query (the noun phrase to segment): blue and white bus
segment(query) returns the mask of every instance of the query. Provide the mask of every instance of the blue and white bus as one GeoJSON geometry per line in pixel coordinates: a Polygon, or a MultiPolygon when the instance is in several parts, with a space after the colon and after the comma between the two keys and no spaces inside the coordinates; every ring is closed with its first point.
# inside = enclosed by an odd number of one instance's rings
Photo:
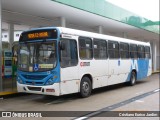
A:
{"type": "Polygon", "coordinates": [[[136,81],[141,80],[152,74],[151,50],[150,43],[143,42],[122,38],[105,35],[94,33],[78,30],[68,28],[58,27],[50,27],[48,28],[43,28],[35,29],[23,32],[20,37],[19,42],[18,68],[17,77],[17,84],[18,92],[23,92],[57,96],[74,93],[79,93],[83,97],[88,97],[93,89],[101,87],[125,82],[131,85],[135,85],[136,81]]]}

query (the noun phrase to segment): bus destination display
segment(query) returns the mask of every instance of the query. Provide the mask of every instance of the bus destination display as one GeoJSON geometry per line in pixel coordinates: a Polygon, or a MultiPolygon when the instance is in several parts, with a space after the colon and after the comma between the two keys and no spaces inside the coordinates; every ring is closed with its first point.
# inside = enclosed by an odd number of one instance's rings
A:
{"type": "Polygon", "coordinates": [[[22,34],[19,41],[22,42],[35,40],[39,40],[52,39],[57,39],[57,35],[58,37],[57,33],[58,35],[57,30],[53,29],[55,30],[51,29],[48,29],[50,30],[39,30],[26,32],[22,33],[22,34]]]}
{"type": "Polygon", "coordinates": [[[48,32],[41,32],[37,33],[32,33],[28,34],[28,39],[30,39],[41,38],[48,37],[49,36],[48,32]]]}

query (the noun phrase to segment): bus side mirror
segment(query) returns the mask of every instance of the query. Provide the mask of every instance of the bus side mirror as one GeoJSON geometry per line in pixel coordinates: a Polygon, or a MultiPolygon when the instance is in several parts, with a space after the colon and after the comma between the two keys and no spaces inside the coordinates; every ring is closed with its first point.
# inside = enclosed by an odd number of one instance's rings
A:
{"type": "Polygon", "coordinates": [[[65,50],[65,43],[61,41],[60,42],[60,50],[65,50]]]}

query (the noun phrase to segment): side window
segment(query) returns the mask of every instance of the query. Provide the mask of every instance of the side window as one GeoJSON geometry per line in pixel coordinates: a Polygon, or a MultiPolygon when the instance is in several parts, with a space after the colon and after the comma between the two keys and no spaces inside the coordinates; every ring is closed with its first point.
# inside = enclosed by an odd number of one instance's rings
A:
{"type": "Polygon", "coordinates": [[[130,57],[133,58],[137,58],[137,45],[133,44],[130,44],[130,57]]]}
{"type": "Polygon", "coordinates": [[[108,52],[109,58],[114,59],[119,58],[119,46],[118,42],[110,41],[108,41],[108,52]]]}
{"type": "Polygon", "coordinates": [[[145,58],[151,58],[150,53],[150,47],[149,46],[145,46],[145,58]]]}
{"type": "Polygon", "coordinates": [[[92,39],[84,37],[79,37],[79,50],[80,58],[83,59],[92,59],[93,57],[92,43],[92,39]]]}
{"type": "Polygon", "coordinates": [[[78,63],[77,47],[76,41],[74,40],[65,39],[60,42],[63,44],[64,49],[62,50],[61,51],[61,67],[65,67],[76,66],[78,63]]]}
{"type": "Polygon", "coordinates": [[[106,59],[107,57],[107,42],[105,40],[95,39],[93,40],[94,54],[94,58],[97,59],[106,59]]]}
{"type": "Polygon", "coordinates": [[[138,57],[141,58],[145,58],[145,54],[143,53],[145,53],[144,48],[144,46],[139,45],[138,48],[138,57]]]}
{"type": "Polygon", "coordinates": [[[130,58],[129,57],[129,45],[126,43],[120,43],[120,55],[122,59],[130,58]]]}

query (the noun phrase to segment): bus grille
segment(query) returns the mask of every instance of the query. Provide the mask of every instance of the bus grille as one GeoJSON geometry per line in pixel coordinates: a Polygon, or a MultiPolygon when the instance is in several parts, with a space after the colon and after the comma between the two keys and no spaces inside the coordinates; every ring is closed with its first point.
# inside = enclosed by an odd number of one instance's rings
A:
{"type": "Polygon", "coordinates": [[[46,77],[48,76],[44,75],[21,75],[26,79],[37,80],[41,80],[45,78],[46,77]]]}
{"type": "Polygon", "coordinates": [[[32,87],[28,86],[28,89],[32,91],[41,91],[41,87],[32,87]]]}
{"type": "Polygon", "coordinates": [[[43,82],[36,82],[30,81],[26,81],[26,84],[31,85],[43,85],[45,83],[43,82]]]}

